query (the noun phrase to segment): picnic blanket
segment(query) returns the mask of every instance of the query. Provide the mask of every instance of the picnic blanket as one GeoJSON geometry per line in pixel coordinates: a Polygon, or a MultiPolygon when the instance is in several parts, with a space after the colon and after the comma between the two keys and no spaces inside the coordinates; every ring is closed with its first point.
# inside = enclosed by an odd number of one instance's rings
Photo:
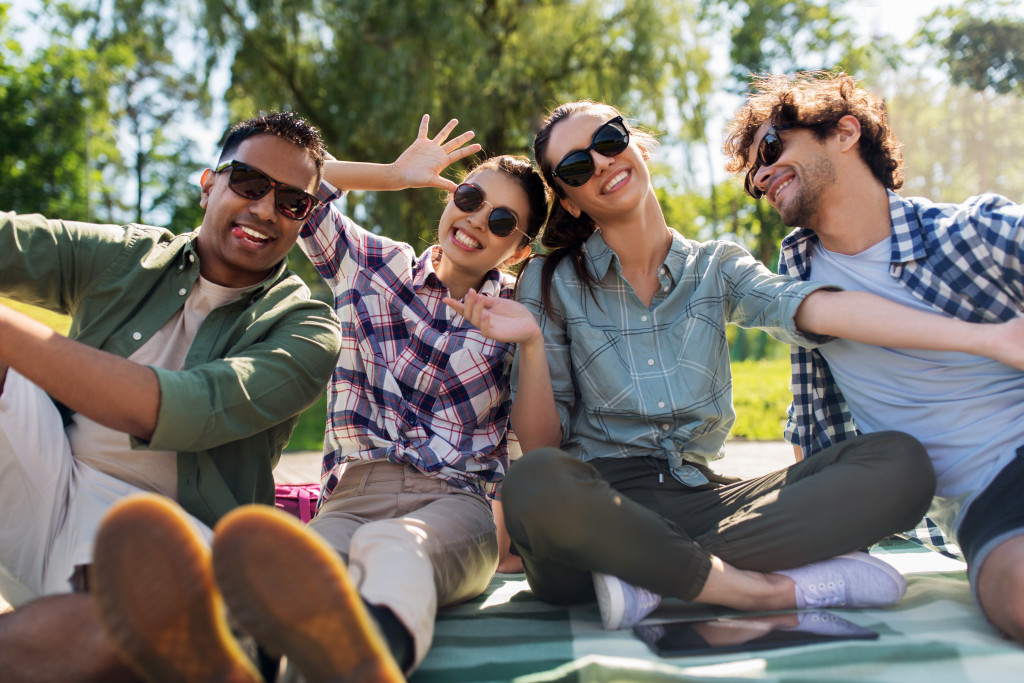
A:
{"type": "MultiPolygon", "coordinates": [[[[897,606],[874,610],[830,610],[850,621],[877,631],[881,636],[876,641],[851,641],[727,655],[660,658],[630,631],[603,632],[595,603],[568,608],[548,605],[533,597],[523,575],[496,575],[486,592],[475,600],[440,611],[433,649],[409,683],[505,682],[530,683],[557,681],[580,683],[691,681],[878,681],[979,682],[1024,681],[1024,647],[1001,637],[972,603],[964,563],[905,540],[892,539],[872,548],[871,554],[893,564],[908,580],[908,593],[897,606]]],[[[667,600],[645,623],[739,614],[731,610],[667,600]]]]}

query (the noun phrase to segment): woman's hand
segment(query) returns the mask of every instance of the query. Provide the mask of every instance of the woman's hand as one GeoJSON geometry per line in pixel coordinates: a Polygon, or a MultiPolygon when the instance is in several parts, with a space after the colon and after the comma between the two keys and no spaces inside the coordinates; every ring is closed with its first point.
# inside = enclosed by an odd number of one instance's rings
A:
{"type": "Polygon", "coordinates": [[[444,302],[480,330],[485,337],[505,343],[524,343],[540,337],[541,333],[539,325],[531,312],[519,302],[509,299],[481,295],[471,288],[461,302],[446,296],[444,302]]]}
{"type": "Polygon", "coordinates": [[[433,139],[428,138],[429,115],[425,114],[422,118],[416,139],[393,163],[394,170],[407,187],[436,187],[449,191],[454,191],[458,185],[454,181],[441,177],[440,172],[450,164],[477,152],[482,148],[479,144],[463,146],[476,135],[473,131],[467,131],[446,142],[447,138],[458,123],[457,119],[450,120],[433,139]]]}

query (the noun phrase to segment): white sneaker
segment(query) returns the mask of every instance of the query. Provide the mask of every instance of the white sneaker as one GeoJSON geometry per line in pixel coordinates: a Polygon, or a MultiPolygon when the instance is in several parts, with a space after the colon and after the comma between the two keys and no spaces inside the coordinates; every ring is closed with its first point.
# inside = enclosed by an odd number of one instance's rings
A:
{"type": "Polygon", "coordinates": [[[658,607],[661,601],[661,596],[642,588],[629,584],[614,576],[593,572],[593,580],[603,627],[607,630],[616,630],[630,628],[641,621],[658,607]]]}
{"type": "Polygon", "coordinates": [[[866,608],[887,606],[899,602],[906,590],[906,583],[901,574],[889,564],[862,552],[855,552],[792,569],[775,572],[792,578],[795,584],[796,603],[798,608],[844,607],[854,608],[866,608]]]}

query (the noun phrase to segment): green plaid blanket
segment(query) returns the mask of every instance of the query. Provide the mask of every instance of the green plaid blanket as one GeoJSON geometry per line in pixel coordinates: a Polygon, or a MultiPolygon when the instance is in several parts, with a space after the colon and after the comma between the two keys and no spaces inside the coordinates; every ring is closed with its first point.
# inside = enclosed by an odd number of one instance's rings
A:
{"type": "MultiPolygon", "coordinates": [[[[522,575],[497,575],[485,593],[474,601],[443,610],[439,616],[434,647],[410,683],[508,681],[531,683],[554,681],[585,683],[667,681],[863,681],[992,682],[1024,680],[1024,647],[1001,637],[973,605],[963,563],[905,540],[893,540],[872,548],[871,553],[895,565],[908,580],[907,596],[896,606],[878,610],[834,610],[837,614],[880,633],[880,639],[711,656],[660,658],[629,631],[606,632],[601,629],[596,604],[562,609],[534,599],[522,575]]],[[[736,614],[724,609],[667,600],[647,621],[655,622],[736,614]]]]}

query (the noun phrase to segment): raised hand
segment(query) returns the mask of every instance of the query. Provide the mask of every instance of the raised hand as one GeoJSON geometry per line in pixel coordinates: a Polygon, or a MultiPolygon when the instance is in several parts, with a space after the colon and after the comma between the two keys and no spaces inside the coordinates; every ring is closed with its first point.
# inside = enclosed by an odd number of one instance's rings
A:
{"type": "Polygon", "coordinates": [[[497,297],[483,296],[471,288],[461,302],[446,296],[444,302],[473,325],[479,328],[484,336],[497,341],[508,343],[521,343],[529,341],[541,335],[541,330],[532,313],[522,304],[512,300],[497,297]]]}
{"type": "Polygon", "coordinates": [[[417,137],[414,141],[393,163],[396,171],[409,187],[436,187],[453,192],[457,186],[455,182],[441,176],[440,172],[450,164],[477,152],[482,148],[479,144],[463,146],[476,135],[473,131],[467,131],[450,140],[446,140],[457,124],[458,119],[452,119],[432,138],[428,138],[429,115],[425,114],[421,120],[417,137]]]}

